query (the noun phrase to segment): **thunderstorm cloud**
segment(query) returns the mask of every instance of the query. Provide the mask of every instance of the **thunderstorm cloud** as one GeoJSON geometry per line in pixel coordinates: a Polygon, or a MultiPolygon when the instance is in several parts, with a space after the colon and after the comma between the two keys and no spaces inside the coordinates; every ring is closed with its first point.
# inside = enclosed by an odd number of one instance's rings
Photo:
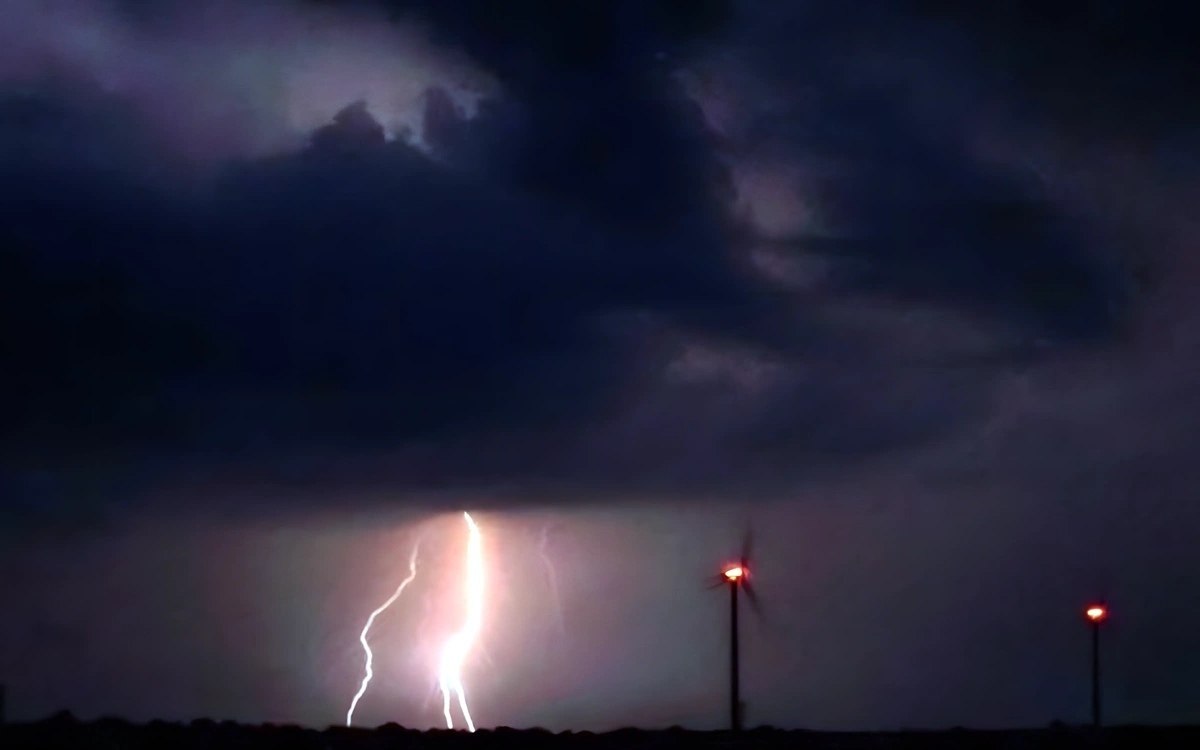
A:
{"type": "MultiPolygon", "coordinates": [[[[36,516],[37,489],[92,505],[125,502],[144,484],[184,481],[389,482],[399,490],[462,486],[675,491],[703,486],[778,490],[834,467],[913,449],[987,419],[998,378],[1018,366],[1119,341],[1133,298],[1126,259],[1030,168],[980,153],[981,127],[969,116],[993,90],[960,74],[931,96],[844,37],[855,23],[836,14],[792,10],[775,19],[712,3],[703,15],[662,2],[623,15],[591,5],[577,13],[530,2],[537,26],[509,13],[483,29],[440,7],[394,4],[395,26],[384,23],[381,8],[226,4],[148,11],[98,3],[15,4],[26,28],[0,71],[9,83],[0,106],[4,151],[6,481],[36,516]],[[404,127],[380,87],[423,112],[404,127]],[[456,94],[469,74],[481,85],[474,98],[456,94]],[[799,50],[787,40],[800,32],[813,38],[799,50]]],[[[873,55],[899,55],[916,41],[887,38],[873,55]]],[[[905,21],[914,36],[937,35],[919,15],[905,21]]]]}
{"type": "MultiPolygon", "coordinates": [[[[1178,530],[1195,526],[1196,348],[1196,66],[1183,19],[1106,2],[967,4],[931,1],[833,3],[750,0],[271,2],[8,1],[0,22],[0,526],[57,534],[159,517],[344,517],[391,509],[556,509],[565,513],[759,502],[812,542],[788,561],[812,574],[780,609],[823,601],[828,623],[789,621],[814,640],[843,628],[876,645],[893,636],[925,644],[870,680],[896,686],[935,642],[959,662],[897,705],[822,652],[784,662],[826,680],[780,696],[814,706],[863,694],[890,721],[933,716],[970,671],[1016,669],[1027,626],[992,615],[995,652],[977,654],[943,584],[974,602],[1044,597],[1100,580],[1115,589],[1198,562],[1178,530]],[[951,635],[933,637],[917,614],[875,623],[871,571],[891,565],[922,583],[890,588],[951,635]],[[844,514],[863,514],[858,537],[844,514]],[[1079,567],[1042,574],[1065,559],[1079,567]]],[[[1123,699],[1155,716],[1179,717],[1180,693],[1153,714],[1170,679],[1146,672],[1123,699]]],[[[1041,683],[992,713],[964,707],[966,717],[1029,717],[1041,683]]],[[[1146,621],[1165,621],[1169,595],[1146,592],[1146,621]]],[[[592,715],[564,702],[553,716],[592,715]]],[[[863,715],[830,708],[831,723],[863,715]]],[[[333,572],[305,574],[335,589],[333,572]]],[[[1200,623],[1194,606],[1175,622],[1200,623]]]]}

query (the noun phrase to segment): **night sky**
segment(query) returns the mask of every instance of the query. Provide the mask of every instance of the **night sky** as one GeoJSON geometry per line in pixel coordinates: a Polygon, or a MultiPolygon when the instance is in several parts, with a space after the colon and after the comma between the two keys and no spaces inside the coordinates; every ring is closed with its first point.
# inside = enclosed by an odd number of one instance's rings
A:
{"type": "Polygon", "coordinates": [[[441,709],[433,666],[440,640],[459,616],[465,509],[483,528],[489,581],[483,636],[466,669],[477,724],[599,730],[626,725],[716,727],[726,723],[727,597],[704,586],[753,525],[762,620],[744,613],[743,687],[748,723],[823,729],[1037,726],[1088,719],[1089,639],[1081,609],[1096,597],[1113,607],[1104,635],[1106,717],[1115,722],[1200,722],[1200,224],[1200,70],[1186,8],[1081,0],[1024,2],[689,0],[399,0],[395,2],[6,0],[0,13],[0,669],[11,719],[35,719],[66,708],[78,715],[339,724],[362,675],[361,624],[406,574],[412,543],[422,540],[419,578],[372,632],[378,661],[358,722],[437,726],[441,709]]]}

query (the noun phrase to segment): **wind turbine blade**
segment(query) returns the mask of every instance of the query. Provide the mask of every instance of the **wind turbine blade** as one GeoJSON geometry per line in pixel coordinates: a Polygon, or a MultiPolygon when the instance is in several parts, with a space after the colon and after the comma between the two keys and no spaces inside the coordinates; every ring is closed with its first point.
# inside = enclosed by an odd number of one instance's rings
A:
{"type": "Polygon", "coordinates": [[[748,567],[748,561],[752,558],[753,550],[753,531],[751,525],[747,524],[742,540],[740,562],[748,567]]]}
{"type": "Polygon", "coordinates": [[[742,585],[743,591],[751,606],[756,616],[760,618],[765,618],[761,601],[756,590],[749,580],[745,580],[742,585]]]}

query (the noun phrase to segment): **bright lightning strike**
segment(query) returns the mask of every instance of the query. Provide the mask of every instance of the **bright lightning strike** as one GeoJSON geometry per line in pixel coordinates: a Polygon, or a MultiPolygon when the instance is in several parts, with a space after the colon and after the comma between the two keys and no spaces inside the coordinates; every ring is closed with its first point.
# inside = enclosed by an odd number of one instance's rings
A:
{"type": "Polygon", "coordinates": [[[409,575],[399,585],[393,594],[381,605],[370,614],[360,634],[359,640],[365,653],[365,665],[364,676],[359,689],[353,698],[346,715],[346,726],[351,726],[354,712],[358,703],[366,691],[369,684],[373,677],[373,653],[367,639],[367,635],[375,619],[395,602],[416,576],[419,545],[419,540],[413,548],[409,563],[409,575]]]}
{"type": "Polygon", "coordinates": [[[481,534],[470,514],[463,512],[469,531],[465,588],[466,602],[466,617],[462,628],[450,637],[443,648],[439,671],[439,683],[443,696],[443,710],[447,728],[453,729],[451,705],[451,695],[456,696],[458,705],[468,731],[475,732],[475,727],[469,710],[462,678],[462,666],[471,648],[475,643],[481,630],[484,588],[485,584],[481,534]]]}

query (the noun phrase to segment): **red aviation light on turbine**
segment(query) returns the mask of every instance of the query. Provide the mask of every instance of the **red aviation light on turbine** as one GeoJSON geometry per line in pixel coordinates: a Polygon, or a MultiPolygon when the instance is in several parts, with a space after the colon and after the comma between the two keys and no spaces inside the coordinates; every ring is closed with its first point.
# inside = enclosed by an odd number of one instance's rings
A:
{"type": "Polygon", "coordinates": [[[1092,604],[1087,607],[1085,611],[1085,615],[1090,622],[1095,623],[1099,623],[1108,618],[1108,610],[1106,606],[1102,604],[1092,604]]]}
{"type": "Polygon", "coordinates": [[[742,565],[734,565],[725,569],[724,574],[726,579],[732,582],[737,582],[745,576],[747,572],[742,565]]]}

